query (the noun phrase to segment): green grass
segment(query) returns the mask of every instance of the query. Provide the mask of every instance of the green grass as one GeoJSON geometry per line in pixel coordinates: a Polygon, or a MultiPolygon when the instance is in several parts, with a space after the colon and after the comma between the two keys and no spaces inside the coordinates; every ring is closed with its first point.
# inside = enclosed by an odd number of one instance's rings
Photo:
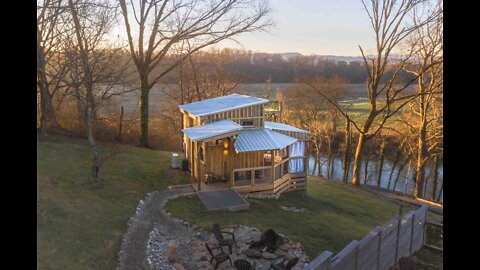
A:
{"type": "Polygon", "coordinates": [[[351,241],[355,239],[359,240],[375,227],[383,224],[398,213],[398,205],[391,201],[359,188],[315,177],[309,177],[307,195],[295,192],[283,194],[279,200],[258,199],[248,198],[252,208],[248,211],[234,213],[230,212],[207,212],[199,200],[195,197],[181,197],[168,202],[167,209],[176,216],[209,230],[214,223],[219,223],[222,228],[232,224],[239,224],[256,227],[262,230],[273,228],[276,232],[284,234],[291,239],[302,243],[308,255],[313,258],[325,250],[331,251],[335,253],[339,251],[351,241]],[[298,213],[286,212],[280,209],[281,205],[289,207],[306,208],[311,213],[298,213]]]}
{"type": "Polygon", "coordinates": [[[89,179],[90,165],[90,153],[86,140],[61,137],[54,137],[47,140],[38,140],[37,145],[37,269],[114,269],[121,238],[125,232],[127,219],[134,214],[138,201],[151,191],[166,189],[168,185],[187,183],[187,178],[180,172],[169,169],[171,153],[134,147],[99,143],[100,157],[107,157],[116,153],[106,160],[101,169],[99,182],[91,183],[89,179]]]}

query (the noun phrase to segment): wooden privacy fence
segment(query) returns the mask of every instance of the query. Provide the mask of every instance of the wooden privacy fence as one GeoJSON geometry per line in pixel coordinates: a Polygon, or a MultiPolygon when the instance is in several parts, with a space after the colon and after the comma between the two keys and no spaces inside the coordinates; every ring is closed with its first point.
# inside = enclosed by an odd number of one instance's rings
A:
{"type": "Polygon", "coordinates": [[[410,211],[405,216],[401,217],[397,215],[389,221],[382,227],[377,227],[368,234],[360,241],[354,240],[347,245],[344,249],[334,256],[332,252],[326,251],[321,254],[307,265],[303,269],[310,270],[386,270],[395,265],[400,258],[409,256],[413,253],[421,249],[424,243],[424,237],[427,211],[428,207],[424,205],[416,211],[410,211]]]}

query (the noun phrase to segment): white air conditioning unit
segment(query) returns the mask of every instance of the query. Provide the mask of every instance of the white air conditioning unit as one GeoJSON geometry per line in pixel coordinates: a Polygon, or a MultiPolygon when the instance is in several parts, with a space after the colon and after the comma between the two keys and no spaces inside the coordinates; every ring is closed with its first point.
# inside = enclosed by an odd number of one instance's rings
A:
{"type": "Polygon", "coordinates": [[[181,167],[178,153],[172,153],[171,168],[176,169],[180,168],[181,167]]]}

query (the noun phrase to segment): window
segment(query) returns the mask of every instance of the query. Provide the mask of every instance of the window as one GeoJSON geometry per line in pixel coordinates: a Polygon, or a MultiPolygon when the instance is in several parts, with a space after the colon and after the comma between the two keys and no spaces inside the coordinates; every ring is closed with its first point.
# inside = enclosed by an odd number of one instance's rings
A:
{"type": "Polygon", "coordinates": [[[271,155],[271,151],[267,151],[265,152],[264,153],[264,166],[272,165],[271,164],[271,159],[272,161],[271,157],[272,159],[271,155]]]}
{"type": "Polygon", "coordinates": [[[254,125],[254,120],[252,119],[248,119],[244,120],[241,120],[241,125],[245,127],[253,127],[254,125]]]}

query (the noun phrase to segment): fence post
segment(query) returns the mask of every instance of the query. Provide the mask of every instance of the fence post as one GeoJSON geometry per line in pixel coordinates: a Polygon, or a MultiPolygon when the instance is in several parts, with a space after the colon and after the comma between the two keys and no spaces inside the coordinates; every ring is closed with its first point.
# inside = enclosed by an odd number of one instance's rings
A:
{"type": "Polygon", "coordinates": [[[415,211],[412,216],[412,223],[410,236],[410,240],[409,255],[413,254],[412,253],[413,239],[414,241],[413,236],[413,234],[415,225],[415,221],[416,213],[415,211]]]}
{"type": "MultiPolygon", "coordinates": [[[[401,223],[402,217],[400,216],[399,220],[398,218],[397,231],[396,236],[395,253],[395,257],[394,264],[398,263],[397,262],[398,256],[399,240],[399,236],[401,227],[401,223]]],[[[400,209],[400,214],[401,212],[402,206],[400,209]]]]}
{"type": "Polygon", "coordinates": [[[425,215],[424,213],[422,228],[423,232],[422,237],[423,235],[422,240],[422,248],[426,243],[427,232],[426,229],[427,219],[427,215],[429,210],[428,206],[426,211],[424,211],[425,215]]]}
{"type": "Polygon", "coordinates": [[[360,269],[358,267],[359,248],[359,245],[356,245],[355,248],[355,260],[354,269],[356,270],[360,269]]]}
{"type": "Polygon", "coordinates": [[[381,252],[382,236],[382,230],[379,230],[378,234],[377,234],[379,239],[378,240],[377,257],[377,270],[381,269],[380,268],[381,256],[381,252]]]}
{"type": "Polygon", "coordinates": [[[251,170],[250,173],[251,171],[251,185],[254,186],[255,184],[255,170],[251,170]]]}

